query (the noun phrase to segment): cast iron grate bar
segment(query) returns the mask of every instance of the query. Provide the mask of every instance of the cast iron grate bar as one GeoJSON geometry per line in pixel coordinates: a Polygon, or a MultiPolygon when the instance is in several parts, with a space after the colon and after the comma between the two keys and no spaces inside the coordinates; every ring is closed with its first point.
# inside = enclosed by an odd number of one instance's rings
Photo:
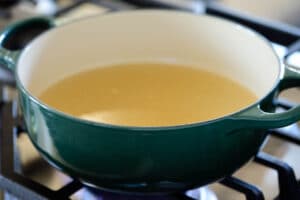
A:
{"type": "Polygon", "coordinates": [[[260,164],[264,165],[277,171],[278,175],[279,189],[279,196],[276,198],[279,200],[299,200],[300,196],[300,189],[295,174],[293,170],[288,164],[277,159],[263,152],[261,152],[256,155],[254,161],[260,164]]]}
{"type": "MultiPolygon", "coordinates": [[[[273,136],[287,141],[293,143],[297,145],[300,145],[300,136],[299,131],[300,133],[300,128],[298,128],[298,125],[292,125],[295,127],[292,127],[287,130],[284,129],[286,128],[281,129],[277,129],[269,130],[267,132],[268,134],[273,136]]],[[[281,108],[285,110],[287,110],[293,107],[294,107],[294,105],[293,103],[282,100],[278,100],[273,103],[277,106],[275,107],[281,108]]]]}
{"type": "Polygon", "coordinates": [[[50,189],[30,179],[25,177],[18,173],[19,167],[15,166],[19,164],[16,155],[18,154],[15,149],[17,145],[16,142],[17,133],[17,129],[14,125],[15,121],[14,116],[17,111],[17,104],[12,102],[6,103],[1,102],[0,139],[0,187],[12,195],[25,200],[30,200],[34,199],[38,200],[55,199],[69,199],[68,197],[72,194],[77,191],[82,187],[81,183],[75,180],[72,182],[66,185],[57,191],[50,190],[50,189]]]}
{"type": "Polygon", "coordinates": [[[184,194],[176,194],[176,198],[175,196],[174,199],[179,200],[197,200],[197,199],[190,197],[183,193],[184,194]]]}
{"type": "Polygon", "coordinates": [[[237,178],[233,177],[227,177],[220,181],[221,184],[226,186],[232,189],[240,192],[244,194],[246,198],[246,200],[263,200],[265,199],[262,192],[255,186],[245,182],[237,178]]]}
{"type": "Polygon", "coordinates": [[[63,8],[57,11],[54,15],[56,17],[57,17],[61,16],[70,11],[80,6],[84,3],[89,2],[89,0],[79,0],[75,1],[75,3],[73,3],[69,6],[63,8]]]}
{"type": "Polygon", "coordinates": [[[267,133],[278,138],[282,139],[295,144],[300,145],[300,137],[299,133],[297,137],[297,135],[286,132],[281,131],[280,129],[275,129],[277,130],[271,130],[267,131],[267,133]]]}
{"type": "Polygon", "coordinates": [[[288,56],[299,50],[300,50],[300,39],[298,39],[298,40],[287,47],[287,51],[285,57],[286,58],[288,58],[288,56]]]}
{"type": "Polygon", "coordinates": [[[52,16],[57,17],[58,17],[62,16],[75,9],[79,7],[83,4],[87,3],[91,3],[105,8],[109,11],[106,12],[111,12],[124,10],[133,9],[136,7],[132,5],[124,3],[122,3],[127,1],[118,1],[100,0],[78,0],[76,1],[70,5],[59,10],[52,16]]]}
{"type": "Polygon", "coordinates": [[[16,134],[16,129],[12,127],[14,120],[12,114],[12,109],[13,103],[9,102],[11,103],[6,103],[1,106],[1,116],[0,139],[1,143],[0,148],[0,156],[1,160],[0,171],[0,186],[7,191],[13,195],[17,196],[21,198],[28,197],[34,199],[45,199],[43,196],[48,196],[50,190],[40,185],[36,185],[35,189],[40,192],[31,191],[33,190],[28,189],[28,186],[32,186],[32,181],[23,179],[20,175],[16,174],[14,170],[14,157],[15,151],[14,153],[15,140],[14,138],[16,134]],[[42,197],[39,193],[44,192],[42,197]]]}
{"type": "Polygon", "coordinates": [[[180,9],[182,8],[173,5],[155,0],[124,0],[122,1],[127,2],[131,4],[132,4],[141,8],[152,8],[169,9],[180,9]]]}
{"type": "Polygon", "coordinates": [[[59,195],[57,196],[65,197],[66,199],[70,196],[75,193],[83,187],[82,183],[76,180],[74,180],[68,184],[64,186],[60,189],[55,192],[59,195]]]}
{"type": "Polygon", "coordinates": [[[296,105],[292,103],[285,100],[279,99],[280,100],[275,100],[274,102],[275,106],[283,109],[287,110],[295,106],[296,105]]]}

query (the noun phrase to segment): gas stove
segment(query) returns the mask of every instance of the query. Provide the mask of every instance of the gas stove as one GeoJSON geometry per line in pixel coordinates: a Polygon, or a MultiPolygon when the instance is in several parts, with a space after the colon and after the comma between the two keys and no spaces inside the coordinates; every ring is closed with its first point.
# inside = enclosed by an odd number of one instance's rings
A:
{"type": "MultiPolygon", "coordinates": [[[[16,95],[13,76],[9,71],[1,70],[0,75],[0,188],[3,192],[1,199],[42,199],[74,199],[131,200],[143,199],[150,200],[196,200],[261,200],[265,199],[288,200],[300,200],[300,189],[297,177],[300,173],[300,160],[298,156],[300,152],[300,130],[297,123],[280,129],[268,131],[268,137],[260,152],[253,159],[234,174],[208,186],[182,193],[159,196],[125,195],[95,189],[85,186],[75,177],[69,177],[56,170],[42,159],[29,141],[23,121],[20,115],[16,95]]],[[[13,5],[0,11],[0,26],[2,27],[8,23],[24,18],[41,14],[56,17],[59,22],[64,23],[84,17],[92,15],[121,10],[130,9],[149,8],[180,9],[201,14],[204,13],[221,17],[243,24],[259,32],[271,41],[279,57],[283,58],[291,50],[299,47],[300,30],[286,25],[282,25],[234,11],[217,2],[199,1],[189,0],[185,1],[167,0],[162,1],[140,0],[113,1],[105,0],[66,0],[62,1],[49,1],[47,5],[41,9],[41,1],[19,1],[19,5],[13,5]]],[[[279,100],[274,102],[278,111],[287,110],[300,99],[299,90],[293,89],[281,95],[279,100]]],[[[297,52],[289,56],[288,62],[296,66],[300,66],[300,58],[297,52]]]]}

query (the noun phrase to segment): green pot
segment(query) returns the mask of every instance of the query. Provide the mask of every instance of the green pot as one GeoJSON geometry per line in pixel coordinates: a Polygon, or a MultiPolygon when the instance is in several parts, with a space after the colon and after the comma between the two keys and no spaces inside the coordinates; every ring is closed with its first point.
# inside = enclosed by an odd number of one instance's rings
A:
{"type": "Polygon", "coordinates": [[[274,109],[272,102],[279,92],[284,89],[300,85],[300,75],[297,70],[280,62],[268,41],[258,34],[244,27],[222,19],[205,15],[195,15],[177,11],[144,10],[140,11],[128,11],[89,18],[55,28],[42,34],[29,43],[23,51],[10,51],[4,48],[9,38],[25,29],[41,26],[47,29],[56,24],[49,19],[37,18],[9,26],[2,34],[1,61],[15,72],[21,105],[30,138],[43,157],[56,168],[90,185],[107,189],[127,192],[156,193],[175,192],[205,185],[231,174],[252,158],[259,149],[265,138],[265,129],[281,127],[291,124],[300,119],[300,107],[298,106],[282,113],[273,113],[274,109]],[[245,108],[210,121],[167,127],[141,127],[119,126],[92,122],[70,116],[44,104],[36,97],[48,86],[67,76],[100,66],[125,62],[138,62],[141,61],[166,62],[198,66],[221,74],[237,81],[251,90],[260,98],[245,108]]]}

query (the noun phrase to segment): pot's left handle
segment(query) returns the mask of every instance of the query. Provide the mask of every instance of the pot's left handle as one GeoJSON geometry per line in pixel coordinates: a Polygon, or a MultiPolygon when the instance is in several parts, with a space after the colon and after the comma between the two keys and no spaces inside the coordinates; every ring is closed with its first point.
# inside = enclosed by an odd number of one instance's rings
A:
{"type": "Polygon", "coordinates": [[[28,43],[33,39],[42,33],[55,26],[55,23],[53,19],[45,17],[36,17],[34,18],[26,19],[22,21],[19,21],[8,26],[0,33],[0,63],[4,66],[13,71],[14,71],[18,58],[21,52],[28,43]]]}

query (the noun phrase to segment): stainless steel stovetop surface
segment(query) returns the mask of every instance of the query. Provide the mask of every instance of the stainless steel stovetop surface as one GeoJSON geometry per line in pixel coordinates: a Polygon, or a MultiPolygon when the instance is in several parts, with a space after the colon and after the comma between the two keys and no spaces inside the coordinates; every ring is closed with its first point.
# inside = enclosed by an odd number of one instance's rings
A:
{"type": "MultiPolygon", "coordinates": [[[[24,171],[26,175],[43,184],[53,189],[57,189],[70,180],[67,176],[55,170],[43,161],[25,134],[21,134],[21,136],[18,140],[18,144],[20,151],[20,156],[24,171]]],[[[279,0],[253,1],[224,0],[219,1],[234,8],[271,19],[278,20],[282,22],[293,24],[300,25],[300,17],[299,22],[291,16],[287,16],[292,13],[287,11],[293,10],[299,6],[300,8],[300,1],[296,0],[283,1],[279,0]],[[286,5],[288,2],[294,4],[286,5]],[[272,5],[274,9],[269,9],[272,5]]],[[[271,170],[251,162],[249,163],[236,172],[235,176],[247,181],[259,187],[264,193],[266,200],[272,200],[278,193],[277,178],[277,174],[271,170]]],[[[300,178],[300,148],[292,144],[284,142],[273,137],[269,137],[268,141],[262,150],[271,154],[290,164],[294,169],[298,178],[300,178]]],[[[241,195],[221,185],[216,183],[203,188],[197,192],[201,191],[198,196],[199,200],[239,200],[245,198],[241,195]]],[[[101,7],[86,3],[61,18],[62,22],[68,21],[90,15],[105,13],[108,9],[101,7]]],[[[281,97],[300,103],[300,94],[298,89],[294,89],[284,93],[281,97]]],[[[77,199],[87,198],[93,200],[96,196],[84,190],[81,190],[71,197],[77,199]]],[[[0,19],[0,26],[4,26],[7,23],[21,18],[35,15],[37,13],[25,14],[21,17],[19,12],[16,18],[8,20],[0,19]]],[[[300,66],[300,55],[292,56],[291,62],[296,65],[300,66]]],[[[281,46],[275,45],[276,50],[281,56],[284,52],[285,48],[281,46]]],[[[9,77],[9,73],[0,71],[0,78],[5,78],[9,77]]],[[[297,123],[285,129],[299,129],[297,123]]],[[[10,90],[7,93],[8,98],[16,94],[10,90]]],[[[62,5],[68,4],[69,0],[59,1],[62,5]]],[[[197,6],[204,5],[198,2],[197,6]]],[[[186,0],[186,2],[191,3],[191,0],[186,0]]],[[[199,13],[202,8],[198,7],[199,13]]],[[[177,0],[169,0],[174,2],[177,0]]],[[[17,10],[21,8],[13,8],[17,10]]]]}
{"type": "Polygon", "coordinates": [[[243,0],[154,0],[154,1],[172,4],[173,5],[181,6],[192,9],[195,11],[199,10],[202,2],[209,3],[217,2],[236,10],[240,11],[246,14],[250,14],[251,15],[260,17],[268,20],[272,20],[291,25],[300,27],[300,11],[299,13],[300,5],[300,0],[253,0],[249,1],[243,0]]]}
{"type": "Polygon", "coordinates": [[[298,0],[253,0],[249,1],[237,0],[217,0],[220,2],[225,5],[241,11],[242,12],[264,18],[266,19],[278,21],[282,23],[287,23],[287,24],[300,27],[300,11],[299,13],[300,5],[300,1],[298,0]]]}

